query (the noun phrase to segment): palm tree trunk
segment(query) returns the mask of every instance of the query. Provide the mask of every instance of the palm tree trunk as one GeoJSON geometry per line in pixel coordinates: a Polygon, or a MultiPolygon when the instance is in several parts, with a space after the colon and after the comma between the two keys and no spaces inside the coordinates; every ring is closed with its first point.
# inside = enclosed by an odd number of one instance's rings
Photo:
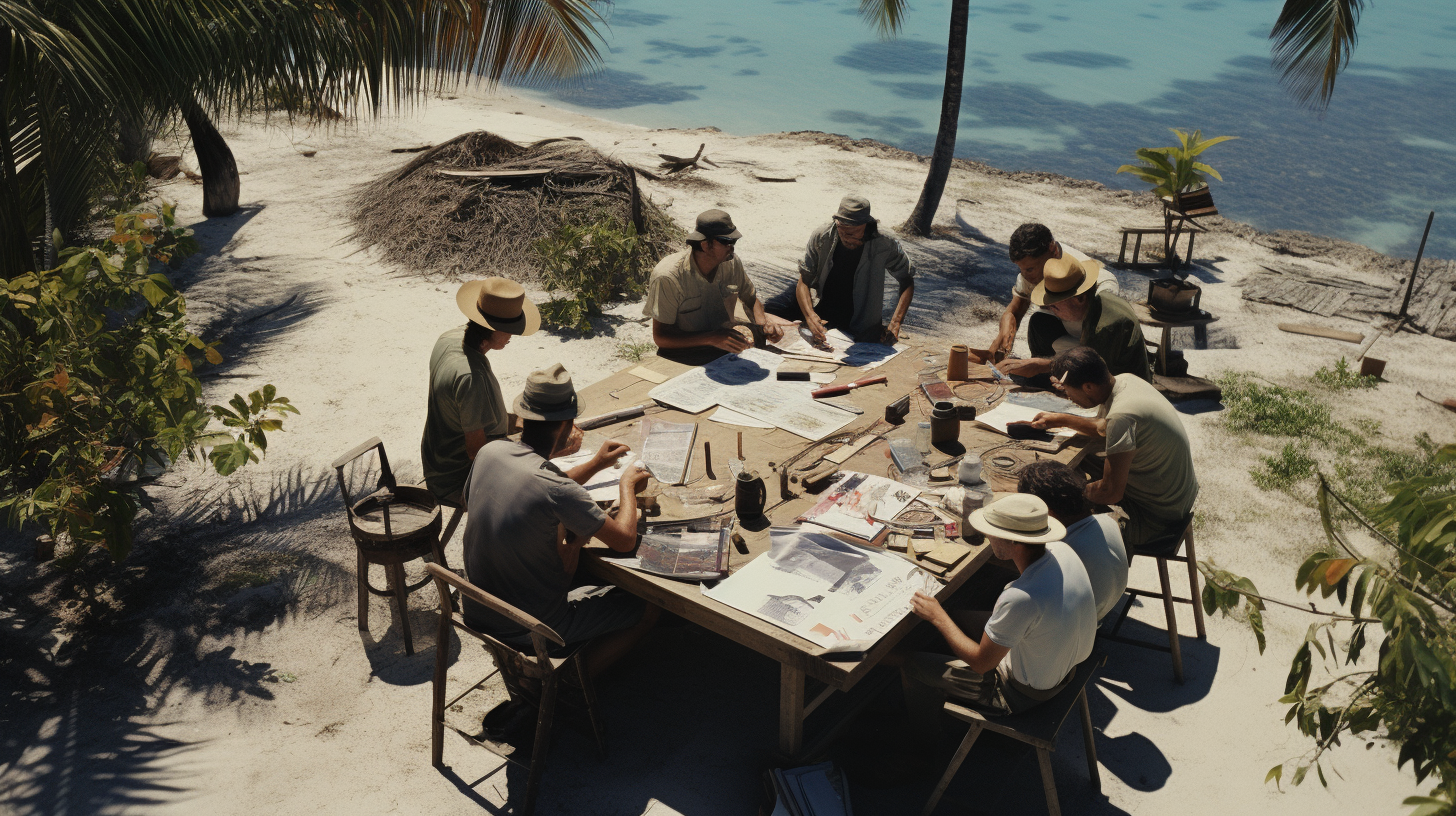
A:
{"type": "Polygon", "coordinates": [[[203,213],[204,217],[217,217],[230,215],[238,211],[240,181],[234,157],[226,142],[204,110],[195,100],[189,100],[182,105],[182,112],[189,129],[203,179],[204,194],[203,213]]]}
{"type": "Polygon", "coordinates": [[[946,68],[940,120],[926,180],[920,197],[908,220],[901,227],[902,231],[921,236],[928,236],[951,168],[960,112],[968,28],[968,0],[952,0],[952,6],[946,68]]]}

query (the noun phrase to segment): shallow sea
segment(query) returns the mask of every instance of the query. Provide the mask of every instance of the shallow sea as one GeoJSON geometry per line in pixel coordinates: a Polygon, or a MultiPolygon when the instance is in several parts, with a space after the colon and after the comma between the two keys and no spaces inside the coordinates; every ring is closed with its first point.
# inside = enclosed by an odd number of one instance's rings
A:
{"type": "MultiPolygon", "coordinates": [[[[1284,92],[1270,66],[1267,35],[1280,9],[1278,0],[1192,0],[1188,2],[1136,2],[1132,0],[1029,0],[971,7],[966,79],[956,154],[1009,170],[1042,170],[1097,180],[1116,188],[1142,189],[1137,179],[1114,171],[1139,147],[1173,144],[1172,126],[1241,138],[1211,148],[1204,156],[1224,176],[1214,195],[1223,214],[1265,229],[1296,229],[1343,237],[1398,255],[1413,256],[1428,210],[1438,212],[1426,255],[1456,259],[1456,3],[1451,0],[1382,0],[1364,9],[1354,60],[1337,82],[1335,98],[1323,116],[1301,108],[1284,92]]],[[[606,8],[602,70],[587,79],[522,92],[604,118],[654,127],[716,126],[732,134],[818,130],[876,139],[924,154],[932,147],[942,87],[949,1],[924,0],[911,6],[904,31],[885,41],[858,15],[859,0],[743,0],[717,4],[688,0],[618,0],[606,8]]]]}

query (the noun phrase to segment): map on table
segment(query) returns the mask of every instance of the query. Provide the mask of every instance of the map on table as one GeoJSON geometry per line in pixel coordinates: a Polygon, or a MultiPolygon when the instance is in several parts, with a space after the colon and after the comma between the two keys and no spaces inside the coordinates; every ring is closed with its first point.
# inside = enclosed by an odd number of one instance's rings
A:
{"type": "Polygon", "coordinates": [[[782,359],[779,354],[759,349],[748,349],[739,354],[724,356],[704,366],[692,369],[652,389],[648,394],[651,398],[689,413],[699,413],[717,405],[811,440],[821,439],[839,430],[855,419],[856,415],[813,399],[811,392],[818,386],[810,382],[779,382],[774,375],[782,359]]]}
{"type": "Polygon", "coordinates": [[[770,552],[750,562],[703,595],[776,625],[832,651],[866,651],[911,611],[911,599],[917,590],[934,594],[941,586],[935,577],[899,556],[872,548],[849,544],[812,525],[772,528],[770,552]]]}
{"type": "Polygon", "coordinates": [[[825,343],[829,350],[817,348],[801,337],[786,334],[784,341],[776,345],[788,353],[837,362],[865,370],[869,370],[884,364],[907,348],[906,344],[857,343],[838,329],[831,329],[826,332],[825,343]]]}

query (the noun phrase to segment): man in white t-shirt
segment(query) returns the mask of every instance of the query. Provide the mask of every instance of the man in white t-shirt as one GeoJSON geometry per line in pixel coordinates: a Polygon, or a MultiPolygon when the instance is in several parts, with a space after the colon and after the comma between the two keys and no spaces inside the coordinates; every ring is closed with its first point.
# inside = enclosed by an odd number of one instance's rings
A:
{"type": "MultiPolygon", "coordinates": [[[[1055,240],[1047,227],[1038,223],[1026,223],[1017,228],[1010,237],[1008,255],[1020,271],[1012,289],[1011,298],[1000,320],[999,334],[990,349],[994,356],[1003,356],[1011,352],[1021,319],[1032,306],[1032,292],[1042,280],[1046,261],[1068,255],[1083,263],[1091,260],[1087,255],[1072,247],[1055,240]]],[[[1040,348],[1041,342],[1032,345],[1032,355],[1048,357],[1079,344],[1082,333],[1082,322],[1061,320],[1041,307],[1036,307],[1028,324],[1028,342],[1035,336],[1039,341],[1045,337],[1050,347],[1040,348]]],[[[1097,294],[1118,294],[1118,284],[1113,274],[1100,275],[1095,290],[1097,294]]]]}
{"type": "Polygon", "coordinates": [[[969,524],[984,534],[996,557],[1013,562],[1020,575],[1003,589],[991,613],[948,613],[935,598],[917,592],[912,601],[912,611],[938,628],[955,657],[918,652],[903,665],[902,676],[912,726],[922,733],[932,733],[947,694],[1000,714],[1027,710],[1052,698],[1070,682],[1075,669],[1092,651],[1097,621],[1095,600],[1089,577],[1077,554],[1060,541],[1065,528],[1049,515],[1046,504],[1037,497],[1019,493],[1004,496],[970,515],[969,524]]]}
{"type": "Polygon", "coordinates": [[[1118,524],[1111,514],[1093,514],[1085,496],[1086,480],[1065,464],[1050,460],[1042,460],[1026,465],[1019,475],[1018,492],[1036,496],[1047,504],[1051,517],[1062,523],[1065,528],[1063,540],[1080,558],[1091,582],[1099,620],[1106,616],[1117,604],[1128,584],[1129,561],[1118,524]]]}

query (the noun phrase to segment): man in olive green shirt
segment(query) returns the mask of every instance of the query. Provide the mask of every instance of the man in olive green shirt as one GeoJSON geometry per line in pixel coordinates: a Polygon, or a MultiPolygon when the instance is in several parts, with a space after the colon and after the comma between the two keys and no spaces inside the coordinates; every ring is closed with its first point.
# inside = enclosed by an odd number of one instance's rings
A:
{"type": "Polygon", "coordinates": [[[741,236],[726,211],[709,209],[698,216],[695,230],[687,235],[688,249],[666,256],[656,265],[650,278],[643,314],[652,319],[653,342],[671,358],[682,358],[684,362],[699,362],[699,358],[740,352],[752,345],[751,338],[729,325],[734,316],[729,310],[730,287],[737,287],[736,297],[770,341],[782,338],[782,321],[767,316],[741,261],[734,254],[734,246],[741,236]]]}
{"type": "MultiPolygon", "coordinates": [[[[1045,262],[1042,281],[1031,291],[1031,302],[1045,308],[1061,322],[1080,323],[1081,329],[1078,345],[1092,348],[1102,357],[1114,375],[1129,373],[1151,383],[1151,370],[1140,324],[1130,304],[1117,295],[1101,291],[1096,287],[1102,274],[1100,262],[1090,259],[1082,261],[1069,253],[1045,262]]],[[[1033,357],[1025,360],[1004,360],[998,365],[1004,373],[1030,378],[1050,371],[1054,337],[1048,331],[1031,328],[1028,337],[1033,357]]],[[[1061,327],[1054,324],[1053,328],[1060,337],[1061,327]]]]}
{"type": "Polygon", "coordinates": [[[1105,438],[1106,460],[1101,479],[1087,485],[1087,499],[1097,504],[1120,506],[1129,516],[1122,533],[1129,553],[1162,556],[1176,551],[1183,530],[1189,522],[1199,490],[1187,434],[1175,407],[1150,384],[1130,374],[1113,375],[1096,351],[1082,345],[1057,355],[1052,361],[1051,376],[1067,398],[1082,408],[1099,407],[1098,417],[1088,418],[1043,411],[1030,424],[1038,428],[1066,427],[1086,436],[1105,438]]]}
{"type": "Polygon", "coordinates": [[[489,440],[505,436],[509,431],[509,419],[500,388],[485,354],[505,348],[513,336],[533,334],[541,325],[536,306],[528,300],[520,284],[502,278],[495,277],[464,283],[457,292],[457,306],[470,322],[444,332],[437,341],[430,357],[430,380],[426,422],[421,447],[421,459],[426,483],[432,494],[446,507],[463,507],[462,489],[477,451],[489,440]]]}

